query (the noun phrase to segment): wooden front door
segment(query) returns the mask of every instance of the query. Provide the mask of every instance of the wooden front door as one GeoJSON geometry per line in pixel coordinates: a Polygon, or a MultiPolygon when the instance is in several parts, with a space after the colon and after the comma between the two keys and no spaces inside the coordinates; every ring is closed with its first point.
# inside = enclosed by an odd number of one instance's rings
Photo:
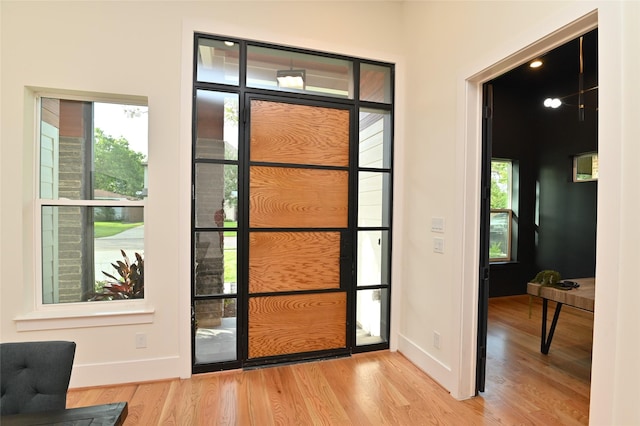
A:
{"type": "Polygon", "coordinates": [[[250,103],[248,291],[248,359],[252,360],[347,349],[347,294],[344,276],[351,259],[348,233],[349,201],[349,146],[350,110],[279,102],[251,98],[250,103]]]}

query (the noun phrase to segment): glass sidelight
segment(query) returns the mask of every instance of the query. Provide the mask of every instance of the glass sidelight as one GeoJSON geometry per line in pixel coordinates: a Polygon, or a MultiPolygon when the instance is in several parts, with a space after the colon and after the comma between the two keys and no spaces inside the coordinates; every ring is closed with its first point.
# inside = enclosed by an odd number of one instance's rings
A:
{"type": "MultiPolygon", "coordinates": [[[[388,344],[388,333],[391,245],[391,175],[392,153],[391,112],[385,109],[371,108],[361,108],[359,116],[358,151],[358,165],[356,285],[356,347],[364,348],[388,344]]],[[[389,84],[391,72],[389,67],[363,64],[361,68],[361,98],[365,100],[389,102],[391,96],[389,84]]]]}
{"type": "Polygon", "coordinates": [[[388,288],[378,288],[358,291],[357,296],[356,318],[358,326],[356,332],[356,346],[362,346],[385,343],[388,342],[388,329],[387,325],[388,317],[389,292],[388,288]]]}
{"type": "Polygon", "coordinates": [[[193,287],[194,365],[236,361],[238,328],[237,315],[238,291],[238,257],[237,253],[238,243],[238,95],[229,93],[197,90],[195,107],[197,120],[194,147],[193,201],[193,287]]]}

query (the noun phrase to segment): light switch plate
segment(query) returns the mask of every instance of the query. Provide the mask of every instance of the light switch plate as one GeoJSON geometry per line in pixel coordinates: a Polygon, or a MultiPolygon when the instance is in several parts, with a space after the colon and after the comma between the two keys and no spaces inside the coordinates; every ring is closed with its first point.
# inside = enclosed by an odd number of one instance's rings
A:
{"type": "Polygon", "coordinates": [[[433,237],[433,250],[435,253],[439,253],[443,254],[444,252],[444,238],[439,237],[435,237],[434,239],[433,237]]]}
{"type": "Polygon", "coordinates": [[[444,218],[438,217],[433,217],[431,223],[431,231],[433,232],[444,233],[445,229],[444,218]]]}

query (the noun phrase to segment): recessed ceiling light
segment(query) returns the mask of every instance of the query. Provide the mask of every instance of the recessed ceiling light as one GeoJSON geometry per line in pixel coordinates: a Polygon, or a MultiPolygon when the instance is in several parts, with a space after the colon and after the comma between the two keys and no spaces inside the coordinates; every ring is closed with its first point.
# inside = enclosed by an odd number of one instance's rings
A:
{"type": "Polygon", "coordinates": [[[231,47],[232,45],[233,47],[235,43],[231,41],[225,41],[224,43],[225,45],[231,47]]]}
{"type": "Polygon", "coordinates": [[[532,68],[539,68],[544,63],[541,60],[537,59],[533,61],[528,65],[532,68]]]}

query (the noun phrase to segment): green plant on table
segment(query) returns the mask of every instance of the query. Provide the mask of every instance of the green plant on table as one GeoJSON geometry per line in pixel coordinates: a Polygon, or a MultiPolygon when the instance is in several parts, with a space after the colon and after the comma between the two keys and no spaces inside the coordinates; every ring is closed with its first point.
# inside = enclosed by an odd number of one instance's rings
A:
{"type": "Polygon", "coordinates": [[[560,273],[554,270],[543,270],[537,273],[537,274],[531,282],[535,283],[539,283],[544,286],[553,285],[557,283],[562,279],[560,273]]]}

